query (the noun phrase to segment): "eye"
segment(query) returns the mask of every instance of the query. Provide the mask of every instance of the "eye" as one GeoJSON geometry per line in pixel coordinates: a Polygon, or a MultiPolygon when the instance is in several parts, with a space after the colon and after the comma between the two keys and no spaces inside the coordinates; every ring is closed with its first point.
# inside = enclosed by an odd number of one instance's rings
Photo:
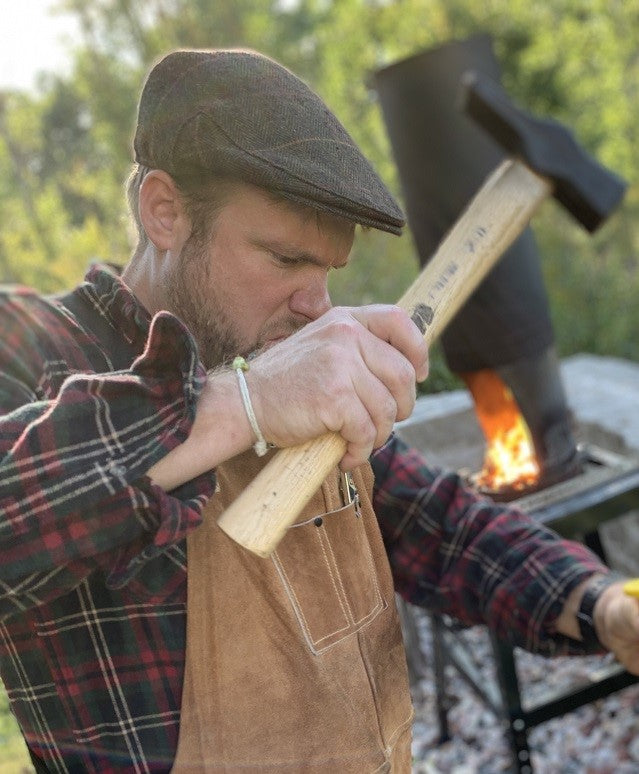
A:
{"type": "Polygon", "coordinates": [[[296,268],[304,265],[305,261],[298,256],[287,255],[273,251],[270,251],[272,257],[276,264],[282,268],[296,268]]]}
{"type": "Polygon", "coordinates": [[[278,263],[284,266],[293,266],[299,264],[299,259],[295,257],[289,256],[284,255],[279,253],[272,253],[273,256],[278,263]]]}

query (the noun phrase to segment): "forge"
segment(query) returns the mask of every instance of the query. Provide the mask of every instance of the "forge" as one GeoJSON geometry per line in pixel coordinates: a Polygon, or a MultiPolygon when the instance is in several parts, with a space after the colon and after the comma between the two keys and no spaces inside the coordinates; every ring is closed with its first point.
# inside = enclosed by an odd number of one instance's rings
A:
{"type": "MultiPolygon", "coordinates": [[[[516,492],[507,498],[547,523],[561,517],[570,528],[572,513],[592,508],[639,486],[639,365],[618,359],[586,355],[575,355],[561,362],[561,372],[572,416],[581,465],[572,476],[546,486],[516,492]]],[[[420,398],[411,417],[397,425],[396,430],[401,437],[424,452],[431,464],[459,471],[472,485],[472,479],[482,467],[486,448],[486,439],[477,416],[473,399],[469,391],[464,389],[420,398]]],[[[627,515],[615,521],[602,520],[600,532],[610,564],[621,572],[639,575],[639,513],[629,498],[627,515]]],[[[593,511],[584,523],[584,532],[600,516],[593,511]]]]}
{"type": "MultiPolygon", "coordinates": [[[[538,247],[530,226],[510,246],[442,331],[441,343],[446,363],[467,388],[454,394],[421,399],[412,417],[396,427],[398,434],[425,453],[431,464],[457,470],[475,490],[496,500],[509,501],[566,537],[584,542],[613,567],[633,576],[639,574],[639,431],[636,408],[639,403],[639,367],[606,358],[580,357],[566,364],[559,361],[538,247]]],[[[371,81],[378,95],[404,197],[408,222],[421,266],[431,266],[459,218],[491,170],[502,163],[506,150],[528,162],[536,145],[519,135],[520,128],[540,125],[521,115],[500,85],[501,69],[489,35],[479,34],[464,40],[453,40],[378,69],[371,81]],[[472,89],[482,83],[493,87],[472,89]]],[[[446,668],[453,667],[504,724],[512,751],[514,768],[519,774],[532,774],[527,729],[625,687],[637,680],[616,664],[592,684],[553,694],[533,707],[523,707],[513,647],[489,632],[498,685],[488,685],[477,673],[457,634],[463,626],[446,615],[431,613],[431,656],[437,695],[437,710],[441,740],[448,739],[446,668]]],[[[420,665],[421,646],[407,606],[403,619],[409,665],[420,665]]],[[[555,121],[541,155],[563,147],[550,138],[558,127],[555,121]]],[[[560,149],[561,167],[575,171],[573,164],[560,149]]],[[[555,197],[563,202],[561,182],[553,177],[555,197]]],[[[476,246],[472,238],[466,244],[473,254],[476,246]]],[[[581,183],[590,177],[576,173],[581,183]]]]}
{"type": "MultiPolygon", "coordinates": [[[[604,555],[610,567],[629,575],[639,575],[639,376],[639,365],[610,358],[580,355],[561,362],[561,371],[572,416],[579,461],[570,474],[543,486],[534,485],[516,493],[511,502],[569,538],[583,539],[592,549],[604,555]]],[[[529,702],[520,690],[515,653],[511,647],[490,634],[492,654],[496,666],[497,684],[488,686],[474,671],[456,623],[444,616],[431,616],[432,641],[427,644],[410,635],[410,614],[404,616],[409,671],[429,663],[437,688],[437,710],[441,740],[448,738],[447,712],[451,705],[447,692],[446,671],[453,666],[468,685],[498,718],[504,721],[515,770],[520,774],[532,774],[527,734],[531,728],[626,687],[637,681],[613,661],[584,683],[553,690],[551,682],[541,701],[529,702]]],[[[397,425],[397,434],[423,451],[431,464],[456,470],[471,483],[483,464],[486,443],[469,390],[421,397],[411,418],[397,425]]],[[[548,660],[548,674],[552,674],[553,662],[548,660]]]]}
{"type": "MultiPolygon", "coordinates": [[[[538,247],[533,232],[529,226],[504,250],[504,254],[452,318],[440,336],[447,367],[461,378],[476,400],[480,422],[485,432],[499,416],[519,412],[521,422],[513,421],[499,444],[490,442],[484,466],[477,467],[477,483],[495,498],[510,499],[528,486],[544,487],[578,472],[580,464],[574,428],[560,374],[553,329],[538,247]],[[507,445],[511,454],[516,445],[518,472],[514,478],[502,475],[500,460],[507,445]]],[[[378,69],[373,78],[394,156],[405,201],[408,222],[420,264],[427,267],[486,177],[505,160],[507,151],[527,161],[537,142],[523,127],[554,127],[540,145],[548,153],[558,146],[553,136],[558,124],[545,124],[521,113],[500,85],[502,71],[489,35],[481,34],[462,40],[453,40],[378,69]],[[485,86],[474,92],[472,84],[485,86]]],[[[572,170],[581,182],[590,176],[579,173],[561,150],[561,166],[572,170]]],[[[555,196],[561,189],[561,183],[554,181],[555,196]]]]}

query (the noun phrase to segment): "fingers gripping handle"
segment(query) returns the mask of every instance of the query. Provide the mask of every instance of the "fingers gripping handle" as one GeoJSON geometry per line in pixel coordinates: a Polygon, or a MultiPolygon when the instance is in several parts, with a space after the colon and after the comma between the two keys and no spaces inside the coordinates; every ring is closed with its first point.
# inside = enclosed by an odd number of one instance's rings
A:
{"type": "MultiPolygon", "coordinates": [[[[522,232],[538,206],[550,193],[550,184],[516,161],[505,161],[489,178],[442,243],[436,253],[397,304],[409,313],[428,343],[432,343],[442,331],[503,253],[522,232]]],[[[329,433],[305,444],[280,450],[233,504],[220,517],[218,524],[232,539],[258,555],[266,557],[270,554],[329,473],[339,462],[346,450],[345,441],[337,434],[329,433]]]]}
{"type": "Polygon", "coordinates": [[[219,518],[218,524],[232,539],[260,556],[266,557],[273,551],[289,527],[346,452],[346,443],[338,433],[328,433],[302,445],[281,449],[246,489],[219,518]]]}

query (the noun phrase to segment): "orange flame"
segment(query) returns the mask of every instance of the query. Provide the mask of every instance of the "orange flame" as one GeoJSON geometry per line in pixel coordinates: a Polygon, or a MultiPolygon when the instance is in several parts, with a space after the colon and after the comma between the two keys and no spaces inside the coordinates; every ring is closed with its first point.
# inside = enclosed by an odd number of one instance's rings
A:
{"type": "Polygon", "coordinates": [[[525,489],[537,482],[540,473],[529,431],[525,421],[510,390],[495,372],[489,369],[461,374],[473,397],[478,420],[487,442],[482,470],[472,478],[475,485],[494,492],[507,488],[518,491],[525,489]]]}

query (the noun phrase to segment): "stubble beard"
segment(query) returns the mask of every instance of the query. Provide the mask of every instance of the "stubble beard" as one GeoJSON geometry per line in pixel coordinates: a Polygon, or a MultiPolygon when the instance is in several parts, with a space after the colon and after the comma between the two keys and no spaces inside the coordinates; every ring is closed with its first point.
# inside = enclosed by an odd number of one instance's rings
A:
{"type": "Polygon", "coordinates": [[[190,239],[185,245],[175,268],[171,274],[167,291],[167,308],[185,324],[197,343],[200,359],[208,371],[229,362],[234,356],[255,348],[241,343],[238,334],[216,295],[210,277],[210,265],[204,248],[197,242],[190,239]]]}
{"type": "Polygon", "coordinates": [[[235,356],[241,355],[247,358],[255,356],[270,346],[271,340],[285,338],[302,328],[305,323],[299,320],[287,320],[274,323],[263,331],[259,341],[244,342],[216,293],[211,277],[211,267],[206,248],[192,236],[185,245],[175,268],[170,275],[167,291],[167,309],[184,323],[196,341],[200,359],[206,369],[211,370],[230,363],[235,356]]]}

